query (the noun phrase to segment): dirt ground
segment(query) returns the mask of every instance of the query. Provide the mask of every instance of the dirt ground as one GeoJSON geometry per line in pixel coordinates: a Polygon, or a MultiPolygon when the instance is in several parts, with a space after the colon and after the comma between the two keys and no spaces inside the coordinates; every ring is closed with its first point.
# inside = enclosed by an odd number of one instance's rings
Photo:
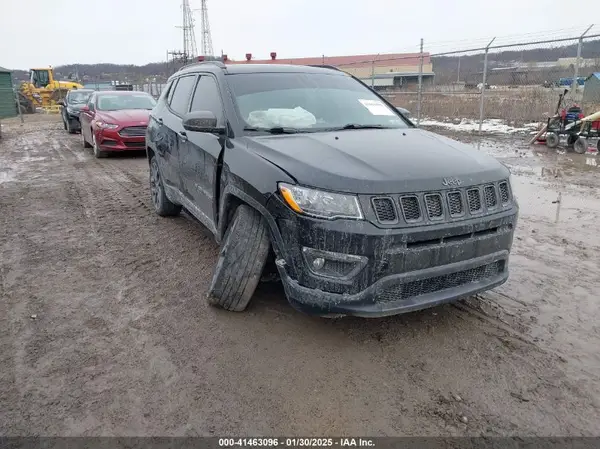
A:
{"type": "Polygon", "coordinates": [[[530,148],[516,139],[489,138],[481,146],[511,166],[521,211],[511,262],[511,280],[501,288],[461,303],[384,319],[354,319],[326,320],[305,316],[289,307],[279,284],[261,284],[247,313],[236,314],[207,307],[204,298],[218,249],[208,232],[187,216],[164,220],[153,213],[149,196],[147,162],[142,155],[95,160],[78,135],[68,136],[55,116],[27,116],[25,125],[6,120],[0,147],[0,435],[111,436],[254,435],[415,435],[598,435],[600,419],[600,263],[600,241],[595,231],[600,219],[599,169],[594,157],[530,148]],[[558,192],[562,197],[557,220],[558,192]]]}

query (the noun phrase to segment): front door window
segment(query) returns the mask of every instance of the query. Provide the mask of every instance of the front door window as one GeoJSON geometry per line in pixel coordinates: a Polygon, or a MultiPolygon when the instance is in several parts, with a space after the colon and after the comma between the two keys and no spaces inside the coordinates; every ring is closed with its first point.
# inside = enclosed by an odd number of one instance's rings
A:
{"type": "Polygon", "coordinates": [[[31,80],[32,84],[37,88],[42,88],[46,87],[49,83],[49,78],[48,71],[44,70],[39,71],[35,70],[32,71],[31,80]]]}

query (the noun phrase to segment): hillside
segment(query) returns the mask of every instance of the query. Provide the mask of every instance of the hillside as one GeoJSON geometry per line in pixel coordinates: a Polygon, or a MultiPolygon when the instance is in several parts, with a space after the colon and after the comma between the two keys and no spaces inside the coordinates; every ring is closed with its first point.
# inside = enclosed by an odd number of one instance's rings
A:
{"type": "MultiPolygon", "coordinates": [[[[561,58],[575,58],[577,54],[577,45],[568,45],[570,46],[540,48],[525,50],[516,49],[499,52],[495,50],[488,55],[488,65],[490,69],[498,68],[517,63],[553,62],[561,58]]],[[[436,84],[443,84],[456,81],[459,61],[459,55],[432,57],[433,70],[436,74],[436,84]]],[[[484,59],[483,53],[471,55],[460,55],[460,77],[462,81],[473,82],[479,82],[483,71],[484,59]]],[[[581,55],[582,59],[592,59],[600,61],[600,40],[584,42],[581,55]]],[[[573,68],[564,68],[567,70],[558,70],[554,67],[547,70],[539,71],[539,73],[533,76],[541,82],[549,77],[554,78],[564,76],[573,76],[573,68]]],[[[493,74],[490,83],[494,82],[493,76],[498,78],[499,74],[493,74]]],[[[579,75],[587,75],[583,69],[579,75]]]]}
{"type": "MultiPolygon", "coordinates": [[[[164,62],[157,62],[141,66],[112,64],[107,63],[97,64],[72,64],[54,67],[58,77],[65,78],[70,74],[77,73],[87,81],[101,81],[116,80],[134,82],[138,82],[149,77],[164,79],[176,71],[180,65],[164,62]]],[[[555,61],[560,58],[577,57],[577,45],[570,45],[561,47],[547,48],[540,48],[529,50],[514,50],[490,53],[489,60],[490,69],[516,63],[555,61]]],[[[436,74],[436,84],[443,84],[457,80],[459,55],[446,56],[432,57],[433,69],[436,74]]],[[[460,55],[460,66],[461,80],[469,82],[469,78],[476,79],[483,69],[483,54],[460,55]]],[[[582,51],[582,58],[598,60],[600,67],[600,40],[585,42],[582,51]]],[[[22,80],[27,78],[27,71],[14,71],[15,79],[22,80]]],[[[553,73],[547,74],[543,76],[567,76],[572,75],[572,70],[567,70],[565,74],[553,73]]]]}

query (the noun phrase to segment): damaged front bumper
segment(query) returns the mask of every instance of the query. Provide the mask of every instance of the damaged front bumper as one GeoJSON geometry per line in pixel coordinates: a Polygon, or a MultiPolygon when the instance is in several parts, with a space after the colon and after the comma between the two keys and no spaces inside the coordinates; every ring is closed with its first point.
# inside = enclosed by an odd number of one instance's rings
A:
{"type": "Polygon", "coordinates": [[[313,315],[350,315],[366,317],[379,317],[409,312],[460,299],[499,286],[508,279],[508,261],[518,214],[518,205],[491,216],[458,222],[396,229],[382,229],[368,222],[344,220],[327,221],[296,215],[280,204],[273,210],[285,249],[276,261],[288,300],[295,308],[313,315]]]}

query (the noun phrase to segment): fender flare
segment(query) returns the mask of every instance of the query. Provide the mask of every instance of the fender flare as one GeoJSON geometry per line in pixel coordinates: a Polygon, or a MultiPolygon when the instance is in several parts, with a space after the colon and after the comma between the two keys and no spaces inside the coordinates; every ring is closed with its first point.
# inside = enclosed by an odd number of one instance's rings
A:
{"type": "Polygon", "coordinates": [[[265,220],[270,230],[272,247],[277,257],[288,261],[285,246],[277,225],[273,217],[264,206],[251,196],[236,186],[228,184],[222,193],[221,206],[219,209],[219,219],[216,237],[217,243],[220,243],[226,231],[226,222],[225,218],[228,211],[227,205],[230,201],[232,196],[251,206],[261,214],[265,220]]]}

